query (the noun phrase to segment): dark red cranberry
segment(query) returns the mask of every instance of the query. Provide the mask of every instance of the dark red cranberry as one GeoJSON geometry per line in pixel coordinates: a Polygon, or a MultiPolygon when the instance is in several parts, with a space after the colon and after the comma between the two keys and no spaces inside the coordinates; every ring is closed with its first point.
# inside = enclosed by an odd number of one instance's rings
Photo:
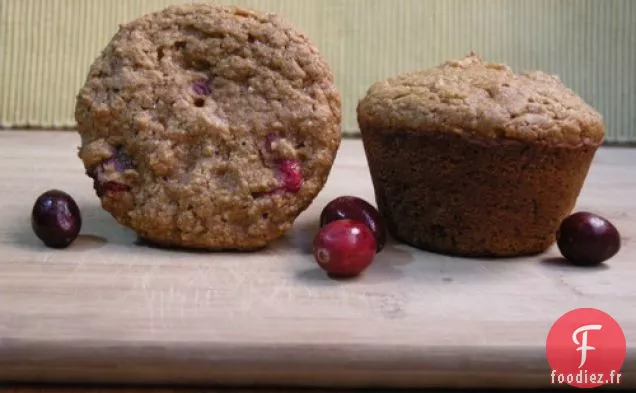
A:
{"type": "Polygon", "coordinates": [[[205,81],[197,81],[193,83],[192,87],[194,92],[198,95],[204,96],[208,96],[211,94],[211,90],[207,82],[205,81]]]}
{"type": "Polygon", "coordinates": [[[563,220],[556,234],[557,245],[562,255],[573,264],[583,266],[592,266],[600,264],[616,255],[620,249],[620,236],[618,231],[614,225],[604,218],[589,212],[578,212],[569,216],[563,220]]]}
{"type": "Polygon", "coordinates": [[[94,187],[99,198],[109,193],[126,192],[130,190],[129,186],[124,184],[112,181],[106,181],[108,182],[101,183],[97,182],[96,185],[94,181],[94,187]]]}
{"type": "Polygon", "coordinates": [[[114,154],[109,160],[114,166],[115,170],[119,172],[123,172],[129,169],[133,169],[133,165],[132,161],[129,156],[125,152],[122,146],[116,148],[114,154]]]}
{"type": "Polygon", "coordinates": [[[286,191],[293,192],[298,192],[302,185],[303,180],[301,168],[299,164],[296,160],[289,159],[285,159],[280,161],[279,165],[279,169],[281,178],[282,186],[286,191]]]}
{"type": "Polygon", "coordinates": [[[251,197],[256,198],[287,192],[291,192],[295,193],[299,191],[302,186],[303,180],[301,167],[296,160],[288,159],[283,159],[278,162],[277,175],[280,182],[278,186],[270,190],[266,191],[253,192],[251,197]]]}
{"type": "Polygon", "coordinates": [[[74,199],[68,194],[59,190],[49,190],[38,197],[33,207],[31,217],[31,225],[33,230],[36,235],[47,247],[56,248],[64,248],[70,245],[77,237],[81,229],[82,221],[79,208],[74,199]]]}
{"type": "Polygon", "coordinates": [[[375,236],[377,248],[377,252],[382,250],[386,242],[386,232],[382,217],[376,208],[363,199],[353,196],[341,196],[328,203],[323,209],[320,218],[320,225],[323,226],[333,221],[345,219],[351,219],[362,222],[368,226],[375,236]]]}
{"type": "Polygon", "coordinates": [[[333,277],[346,278],[358,276],[371,264],[376,253],[376,244],[374,235],[368,227],[362,222],[346,219],[331,222],[320,229],[313,242],[313,252],[318,265],[333,277]]]}
{"type": "Polygon", "coordinates": [[[122,146],[113,149],[113,156],[87,171],[87,175],[93,179],[93,186],[98,197],[100,198],[108,192],[118,192],[127,191],[130,189],[127,185],[111,181],[104,181],[102,178],[107,166],[111,166],[118,172],[122,172],[134,168],[133,163],[129,156],[125,152],[122,146]]]}

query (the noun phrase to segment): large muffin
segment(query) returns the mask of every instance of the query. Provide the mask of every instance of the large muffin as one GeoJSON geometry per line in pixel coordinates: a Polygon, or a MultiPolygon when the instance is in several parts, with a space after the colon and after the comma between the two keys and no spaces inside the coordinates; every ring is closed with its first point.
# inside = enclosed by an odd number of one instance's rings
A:
{"type": "Polygon", "coordinates": [[[102,206],[122,224],[135,230],[142,238],[161,245],[213,249],[253,250],[263,247],[283,235],[324,186],[341,140],[341,105],[330,68],[307,37],[277,16],[239,8],[207,4],[171,6],[122,26],[92,65],[87,78],[77,97],[76,118],[81,141],[80,156],[100,198],[102,206]]]}
{"type": "Polygon", "coordinates": [[[357,114],[379,210],[385,217],[388,229],[395,238],[418,248],[441,253],[466,256],[515,256],[542,252],[554,243],[556,231],[561,220],[573,210],[595,153],[605,136],[602,116],[555,77],[537,71],[517,75],[506,65],[488,63],[471,53],[465,58],[447,62],[435,68],[408,73],[373,84],[358,105],[357,114]]]}

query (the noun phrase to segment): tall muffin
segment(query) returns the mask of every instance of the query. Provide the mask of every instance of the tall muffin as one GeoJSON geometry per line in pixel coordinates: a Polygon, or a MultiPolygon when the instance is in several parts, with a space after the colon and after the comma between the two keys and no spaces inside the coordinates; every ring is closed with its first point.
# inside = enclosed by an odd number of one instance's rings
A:
{"type": "Polygon", "coordinates": [[[437,67],[393,77],[372,85],[357,107],[357,115],[379,211],[384,215],[389,232],[397,239],[421,249],[462,256],[516,256],[542,252],[554,243],[558,225],[573,209],[596,151],[605,136],[602,116],[554,76],[536,71],[517,75],[506,65],[485,62],[473,53],[464,58],[447,62],[437,67]]]}
{"type": "Polygon", "coordinates": [[[79,154],[104,208],[122,224],[135,230],[142,238],[161,245],[213,249],[253,250],[263,247],[283,235],[324,186],[341,140],[341,105],[330,68],[315,46],[305,35],[277,16],[240,8],[208,4],[190,4],[175,6],[142,17],[122,26],[92,65],[85,83],[78,94],[75,114],[81,141],[79,154]]]}

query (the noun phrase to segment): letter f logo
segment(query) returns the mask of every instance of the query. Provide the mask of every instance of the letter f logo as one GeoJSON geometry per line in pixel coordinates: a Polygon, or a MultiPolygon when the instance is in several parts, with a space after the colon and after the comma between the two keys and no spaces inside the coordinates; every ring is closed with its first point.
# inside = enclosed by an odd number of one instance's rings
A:
{"type": "Polygon", "coordinates": [[[586,360],[586,355],[588,350],[595,350],[596,348],[587,345],[588,341],[588,331],[593,330],[601,330],[602,325],[586,325],[580,327],[573,332],[572,339],[576,345],[580,345],[576,350],[581,352],[581,362],[578,367],[579,369],[585,364],[586,360]],[[581,333],[582,338],[580,343],[577,337],[581,333]]]}

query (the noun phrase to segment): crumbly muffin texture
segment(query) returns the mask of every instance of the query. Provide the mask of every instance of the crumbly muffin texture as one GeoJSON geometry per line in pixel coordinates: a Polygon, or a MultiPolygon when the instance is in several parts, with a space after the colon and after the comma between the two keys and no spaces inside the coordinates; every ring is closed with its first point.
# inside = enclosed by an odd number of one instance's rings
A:
{"type": "Polygon", "coordinates": [[[430,251],[463,256],[511,257],[542,252],[554,243],[556,231],[561,221],[574,208],[596,151],[605,136],[602,116],[553,76],[537,71],[516,76],[506,65],[487,63],[472,54],[462,59],[447,62],[437,67],[394,77],[372,85],[358,106],[358,119],[378,207],[392,236],[410,245],[430,251]]]}
{"type": "Polygon", "coordinates": [[[142,17],[122,26],[92,65],[84,85],[78,93],[75,116],[81,139],[79,154],[104,208],[122,224],[131,227],[143,238],[162,245],[216,249],[255,249],[263,247],[286,232],[300,213],[307,208],[326,182],[341,140],[341,103],[329,66],[309,39],[278,16],[235,7],[206,4],[192,4],[171,7],[142,17]]]}
{"type": "Polygon", "coordinates": [[[370,124],[379,129],[389,129],[393,128],[426,130],[462,134],[490,139],[510,139],[529,142],[544,141],[551,144],[579,145],[583,143],[599,144],[604,136],[602,116],[574,92],[563,84],[558,77],[538,71],[517,74],[507,65],[487,62],[472,53],[464,58],[448,61],[436,67],[403,74],[373,84],[359,105],[358,114],[361,125],[370,124]]]}

